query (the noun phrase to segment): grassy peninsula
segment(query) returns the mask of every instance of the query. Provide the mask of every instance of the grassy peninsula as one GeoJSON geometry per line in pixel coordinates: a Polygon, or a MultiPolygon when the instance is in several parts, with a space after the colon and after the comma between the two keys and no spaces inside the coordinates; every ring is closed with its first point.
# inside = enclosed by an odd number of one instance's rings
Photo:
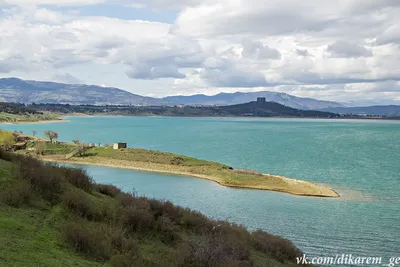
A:
{"type": "Polygon", "coordinates": [[[214,221],[195,211],[176,206],[171,203],[137,196],[133,193],[126,193],[111,185],[96,184],[82,169],[62,167],[19,154],[6,152],[0,149],[0,265],[11,267],[55,266],[156,267],[252,267],[284,267],[297,266],[295,258],[303,254],[289,241],[262,231],[249,232],[244,227],[223,221],[214,221]]]}
{"type": "Polygon", "coordinates": [[[95,147],[89,148],[83,153],[77,153],[72,157],[66,160],[66,155],[76,150],[77,146],[72,144],[47,144],[47,148],[40,157],[41,160],[53,162],[60,162],[103,166],[164,173],[175,174],[201,178],[214,181],[224,186],[243,188],[267,190],[282,192],[302,196],[327,197],[340,197],[334,190],[308,182],[287,178],[280,176],[270,175],[248,170],[236,170],[229,166],[222,164],[170,153],[141,149],[128,148],[115,150],[111,147],[95,147]]]}

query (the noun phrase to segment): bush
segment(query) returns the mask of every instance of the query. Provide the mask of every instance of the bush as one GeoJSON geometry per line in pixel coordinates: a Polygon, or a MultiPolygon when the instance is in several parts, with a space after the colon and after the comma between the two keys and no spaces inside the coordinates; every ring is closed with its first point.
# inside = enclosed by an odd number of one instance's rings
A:
{"type": "Polygon", "coordinates": [[[116,186],[110,185],[101,184],[97,184],[96,187],[99,192],[105,195],[115,198],[117,195],[122,193],[122,191],[118,188],[116,186]]]}
{"type": "Polygon", "coordinates": [[[143,207],[137,206],[138,207],[132,206],[128,206],[130,207],[125,208],[123,212],[121,220],[123,225],[128,231],[133,232],[143,231],[148,230],[153,228],[154,224],[154,216],[150,210],[151,209],[143,207]]]}
{"type": "Polygon", "coordinates": [[[212,223],[207,217],[199,212],[190,210],[191,209],[185,209],[185,210],[181,219],[181,225],[189,229],[196,231],[197,233],[201,233],[206,230],[211,227],[212,223]]]}
{"type": "Polygon", "coordinates": [[[268,255],[277,260],[281,262],[290,261],[294,261],[298,257],[302,255],[302,252],[294,246],[292,242],[283,238],[269,234],[260,230],[252,233],[253,245],[257,250],[268,255]]]}
{"type": "Polygon", "coordinates": [[[1,148],[0,149],[0,159],[7,161],[9,161],[9,162],[13,160],[13,155],[5,150],[1,148]]]}
{"type": "Polygon", "coordinates": [[[133,204],[136,198],[135,194],[133,193],[120,193],[115,197],[118,202],[122,204],[123,207],[125,207],[129,206],[133,204]]]}
{"type": "Polygon", "coordinates": [[[176,231],[177,227],[174,222],[170,219],[168,215],[161,215],[156,222],[156,225],[157,229],[161,234],[161,241],[168,244],[174,242],[179,241],[180,237],[176,231]]]}
{"type": "Polygon", "coordinates": [[[202,236],[188,243],[183,244],[179,249],[182,254],[183,262],[182,266],[193,267],[197,266],[236,267],[250,267],[251,265],[250,254],[248,250],[229,241],[221,235],[216,234],[212,235],[202,236]]]}
{"type": "Polygon", "coordinates": [[[19,161],[17,161],[19,176],[21,179],[29,181],[31,183],[33,190],[38,191],[45,200],[49,201],[53,204],[58,202],[63,189],[64,178],[63,173],[57,166],[50,164],[44,164],[39,161],[32,158],[24,157],[15,158],[19,161]]]}
{"type": "Polygon", "coordinates": [[[32,198],[33,193],[32,192],[31,184],[27,181],[19,181],[15,183],[10,187],[5,189],[0,192],[0,200],[5,203],[11,206],[19,208],[25,204],[29,204],[32,198]]]}
{"type": "Polygon", "coordinates": [[[110,242],[107,238],[105,229],[96,225],[90,224],[84,221],[70,221],[65,224],[61,229],[62,235],[66,243],[68,244],[77,252],[83,253],[91,257],[101,260],[108,260],[111,256],[112,251],[112,247],[110,242]]]}
{"type": "Polygon", "coordinates": [[[89,193],[92,189],[93,184],[93,180],[92,178],[88,176],[87,172],[83,169],[79,168],[71,168],[64,167],[60,168],[64,171],[64,175],[67,181],[76,187],[81,189],[89,193]]]}
{"type": "Polygon", "coordinates": [[[80,217],[90,220],[99,220],[103,218],[102,210],[92,201],[88,195],[81,191],[74,189],[76,190],[70,190],[66,192],[63,196],[63,203],[67,209],[80,217]]]}

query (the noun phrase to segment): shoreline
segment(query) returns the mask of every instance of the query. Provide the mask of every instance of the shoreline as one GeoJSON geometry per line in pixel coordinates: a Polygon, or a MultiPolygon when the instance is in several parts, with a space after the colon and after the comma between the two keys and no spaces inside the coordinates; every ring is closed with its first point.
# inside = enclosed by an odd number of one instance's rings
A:
{"type": "Polygon", "coordinates": [[[67,160],[59,158],[51,158],[41,157],[40,160],[47,162],[62,163],[78,165],[82,165],[97,166],[111,168],[123,169],[156,173],[177,175],[198,178],[215,182],[219,185],[234,188],[272,191],[276,192],[285,193],[297,196],[304,196],[324,198],[339,198],[340,194],[333,189],[310,182],[274,175],[266,174],[262,174],[263,176],[281,180],[289,186],[287,188],[262,185],[250,185],[252,184],[245,185],[241,184],[241,185],[230,184],[222,181],[220,178],[209,175],[205,175],[179,170],[166,170],[164,166],[153,164],[147,164],[151,167],[147,167],[134,166],[142,163],[136,162],[132,162],[120,160],[114,160],[105,158],[100,163],[98,158],[94,159],[98,162],[91,162],[87,160],[67,160]],[[303,186],[310,190],[315,190],[312,192],[303,192],[300,190],[296,191],[296,187],[303,186]]]}
{"type": "Polygon", "coordinates": [[[61,119],[57,120],[48,120],[30,121],[26,121],[8,122],[0,122],[0,125],[11,125],[28,124],[39,124],[56,123],[62,123],[70,122],[69,120],[61,119]]]}
{"type": "Polygon", "coordinates": [[[142,115],[140,114],[136,115],[132,114],[102,114],[104,113],[86,114],[81,113],[77,114],[66,114],[62,117],[155,117],[164,118],[162,117],[169,118],[237,118],[260,119],[290,119],[313,120],[346,120],[369,121],[399,121],[400,118],[396,117],[336,117],[330,118],[326,117],[306,117],[284,116],[226,116],[216,115],[204,116],[182,115],[178,116],[158,115],[150,115],[146,114],[142,115]]]}

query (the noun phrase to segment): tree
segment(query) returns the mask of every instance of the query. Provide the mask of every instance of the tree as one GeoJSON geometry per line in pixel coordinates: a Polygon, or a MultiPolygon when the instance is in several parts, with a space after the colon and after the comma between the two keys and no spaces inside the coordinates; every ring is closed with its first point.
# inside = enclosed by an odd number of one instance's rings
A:
{"type": "Polygon", "coordinates": [[[51,143],[53,143],[53,139],[58,139],[59,136],[57,135],[59,134],[53,131],[46,131],[44,132],[45,136],[47,136],[49,138],[51,143]]]}
{"type": "Polygon", "coordinates": [[[34,137],[36,136],[37,132],[36,130],[33,130],[32,133],[34,137]]]}

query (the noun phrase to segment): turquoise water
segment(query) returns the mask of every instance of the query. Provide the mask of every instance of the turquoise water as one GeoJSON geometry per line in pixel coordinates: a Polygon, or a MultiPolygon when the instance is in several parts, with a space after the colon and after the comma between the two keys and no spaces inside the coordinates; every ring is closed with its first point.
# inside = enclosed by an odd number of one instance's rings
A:
{"type": "Polygon", "coordinates": [[[35,129],[39,134],[46,130],[58,131],[61,140],[68,141],[78,138],[85,142],[110,143],[118,141],[127,142],[129,146],[178,153],[228,164],[236,168],[244,168],[327,184],[343,195],[342,199],[323,199],[293,196],[274,192],[226,188],[209,181],[187,177],[174,176],[99,167],[85,167],[98,182],[115,184],[126,190],[134,188],[139,194],[166,200],[198,210],[211,217],[241,223],[252,229],[259,228],[289,238],[307,254],[331,256],[342,253],[360,256],[381,256],[385,259],[400,255],[400,122],[393,121],[264,119],[230,118],[178,118],[156,117],[71,117],[69,123],[57,123],[28,125],[1,125],[6,130],[21,130],[28,134],[35,129]]]}

